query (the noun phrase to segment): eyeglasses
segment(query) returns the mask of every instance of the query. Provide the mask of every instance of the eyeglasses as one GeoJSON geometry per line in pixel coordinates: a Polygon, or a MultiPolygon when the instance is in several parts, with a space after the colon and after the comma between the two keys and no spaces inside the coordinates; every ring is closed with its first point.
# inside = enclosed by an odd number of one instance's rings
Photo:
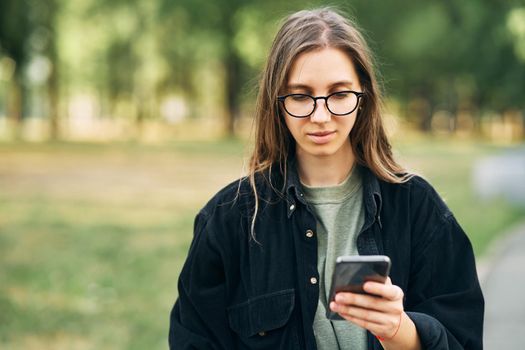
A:
{"type": "Polygon", "coordinates": [[[278,96],[277,100],[282,103],[286,112],[292,116],[298,118],[305,118],[310,116],[315,111],[317,100],[324,99],[326,107],[329,112],[337,116],[342,116],[350,114],[356,109],[362,96],[364,96],[364,92],[357,92],[348,90],[350,91],[341,91],[335,92],[326,96],[319,96],[315,97],[307,94],[290,94],[282,96],[278,96]]]}

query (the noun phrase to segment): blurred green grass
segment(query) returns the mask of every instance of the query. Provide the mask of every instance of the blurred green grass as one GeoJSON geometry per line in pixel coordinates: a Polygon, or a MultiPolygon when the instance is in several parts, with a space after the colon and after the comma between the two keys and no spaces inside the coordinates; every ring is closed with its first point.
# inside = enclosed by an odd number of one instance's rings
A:
{"type": "Polygon", "coordinates": [[[477,160],[509,150],[509,146],[500,146],[467,140],[433,139],[427,138],[419,141],[401,140],[397,142],[398,158],[412,170],[426,178],[437,190],[450,208],[464,230],[470,238],[477,258],[483,257],[492,241],[514,224],[525,218],[525,208],[514,206],[503,198],[494,198],[487,201],[480,198],[474,191],[472,178],[473,170],[477,160]]]}
{"type": "MultiPolygon", "coordinates": [[[[191,240],[193,219],[197,211],[217,190],[240,175],[246,146],[240,139],[216,142],[179,142],[161,146],[132,144],[0,144],[0,349],[166,349],[169,311],[176,297],[177,278],[191,240]]],[[[491,240],[525,215],[525,210],[513,207],[502,199],[489,202],[479,201],[471,187],[471,171],[475,160],[502,150],[502,148],[473,142],[432,140],[397,141],[397,152],[402,162],[425,176],[443,196],[472,240],[477,255],[482,256],[491,240]]]]}

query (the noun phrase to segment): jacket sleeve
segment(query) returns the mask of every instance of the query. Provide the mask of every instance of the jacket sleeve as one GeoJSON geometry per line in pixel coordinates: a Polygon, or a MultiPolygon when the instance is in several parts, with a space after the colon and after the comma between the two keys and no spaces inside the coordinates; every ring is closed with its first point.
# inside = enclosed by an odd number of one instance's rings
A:
{"type": "Polygon", "coordinates": [[[226,313],[226,288],[222,256],[213,235],[208,232],[208,224],[206,215],[202,212],[195,218],[193,240],[190,247],[188,256],[181,271],[178,282],[178,290],[179,294],[170,316],[169,343],[170,349],[233,349],[231,332],[228,326],[228,321],[226,313]]]}
{"type": "Polygon", "coordinates": [[[417,249],[413,249],[410,279],[405,301],[405,308],[408,315],[414,322],[424,349],[457,349],[482,350],[482,344],[484,302],[476,271],[474,256],[470,241],[449,210],[440,213],[440,218],[437,222],[433,220],[432,229],[417,249]]]}

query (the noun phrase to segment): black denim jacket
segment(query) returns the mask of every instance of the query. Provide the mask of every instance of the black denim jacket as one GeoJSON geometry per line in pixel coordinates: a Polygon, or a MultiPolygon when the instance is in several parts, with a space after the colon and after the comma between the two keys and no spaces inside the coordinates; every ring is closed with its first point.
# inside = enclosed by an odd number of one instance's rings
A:
{"type": "MultiPolygon", "coordinates": [[[[288,165],[286,183],[275,169],[270,181],[261,175],[257,179],[257,189],[261,200],[255,228],[257,242],[250,238],[251,219],[254,208],[253,196],[247,180],[232,183],[215,195],[199,213],[195,220],[193,241],[178,281],[179,296],[171,312],[169,336],[170,349],[317,349],[312,325],[319,298],[316,235],[306,235],[307,230],[316,230],[316,220],[303,197],[294,162],[288,165]]],[[[404,309],[415,324],[424,349],[482,349],[482,334],[484,302],[477,276],[472,248],[467,237],[448,208],[433,188],[417,175],[404,184],[391,184],[378,180],[368,169],[363,168],[363,191],[365,211],[365,223],[358,236],[357,247],[360,255],[384,254],[389,256],[392,262],[390,278],[405,292],[404,309]]],[[[382,349],[380,343],[368,332],[368,349],[382,349]]]]}

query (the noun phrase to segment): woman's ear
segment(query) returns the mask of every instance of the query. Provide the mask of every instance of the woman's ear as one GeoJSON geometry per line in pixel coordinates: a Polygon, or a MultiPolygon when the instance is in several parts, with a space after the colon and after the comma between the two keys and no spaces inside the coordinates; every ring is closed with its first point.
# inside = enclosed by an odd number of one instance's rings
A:
{"type": "Polygon", "coordinates": [[[358,109],[360,112],[363,108],[363,106],[364,102],[362,98],[361,98],[358,103],[358,109]]]}

